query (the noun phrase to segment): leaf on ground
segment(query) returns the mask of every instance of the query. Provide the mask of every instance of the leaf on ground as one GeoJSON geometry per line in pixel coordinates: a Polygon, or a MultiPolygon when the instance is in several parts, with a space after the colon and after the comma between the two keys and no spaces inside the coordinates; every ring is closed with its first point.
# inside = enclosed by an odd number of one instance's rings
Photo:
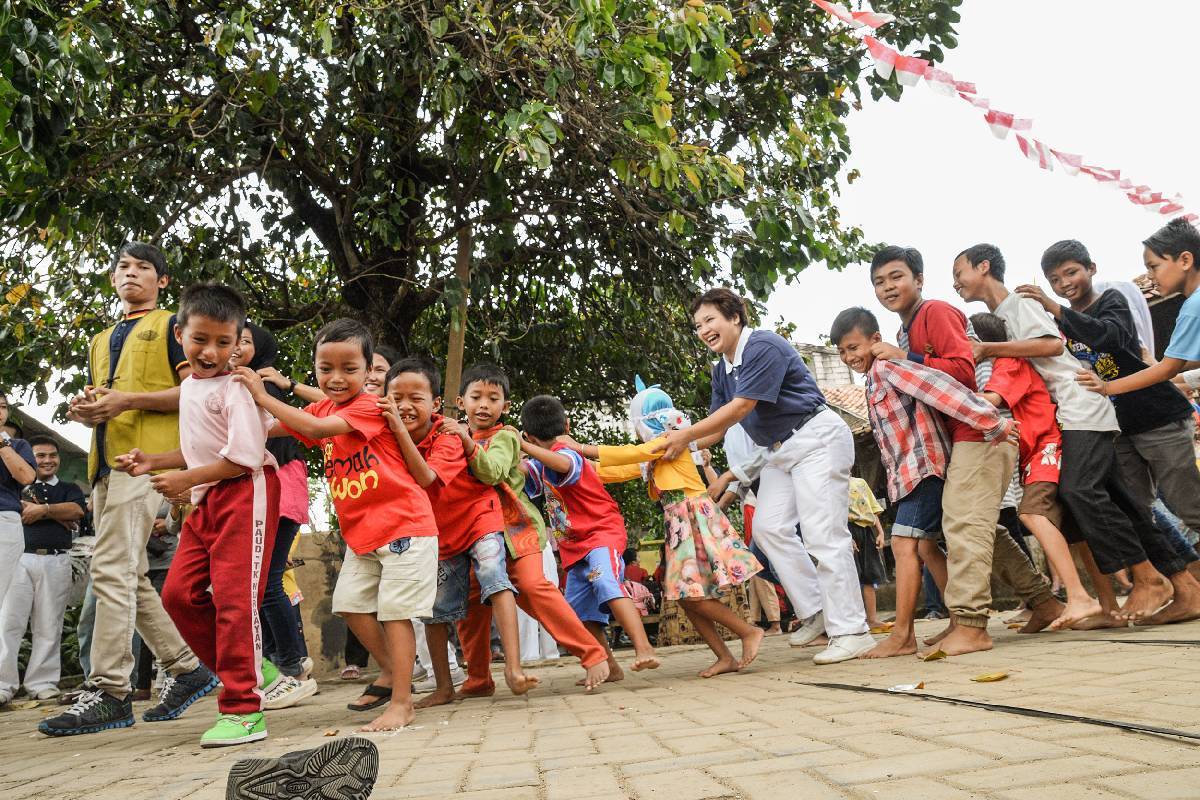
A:
{"type": "Polygon", "coordinates": [[[994,682],[1006,679],[1010,674],[1006,671],[997,671],[999,672],[987,673],[973,677],[971,680],[975,682],[994,682]]]}
{"type": "Polygon", "coordinates": [[[926,662],[940,660],[947,658],[947,653],[943,650],[939,648],[931,652],[929,652],[920,656],[921,660],[926,662]]]}
{"type": "Polygon", "coordinates": [[[323,735],[327,737],[333,737],[338,735],[340,729],[327,729],[323,735]]]}

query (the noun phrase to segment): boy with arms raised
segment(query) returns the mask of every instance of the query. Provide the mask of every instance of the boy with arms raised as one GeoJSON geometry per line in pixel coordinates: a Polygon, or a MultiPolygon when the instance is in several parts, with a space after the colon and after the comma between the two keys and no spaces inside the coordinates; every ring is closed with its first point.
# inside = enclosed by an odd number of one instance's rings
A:
{"type": "Polygon", "coordinates": [[[349,709],[366,710],[391,702],[389,708],[362,730],[393,730],[411,723],[415,716],[411,695],[411,677],[415,653],[412,619],[430,615],[436,593],[437,528],[428,497],[415,482],[380,410],[377,397],[362,390],[372,359],[372,339],[366,327],[351,319],[332,320],[317,332],[314,343],[314,362],[318,385],[326,398],[299,410],[267,394],[261,377],[246,367],[237,367],[237,378],[247,386],[257,403],[280,421],[271,435],[291,435],[310,447],[321,446],[324,456],[324,469],[347,550],[332,598],[333,613],[341,615],[381,668],[380,676],[349,709]]]}
{"type": "Polygon", "coordinates": [[[960,253],[953,265],[955,288],[966,302],[981,301],[1005,323],[1012,341],[974,343],[977,358],[998,357],[1029,358],[1035,370],[1041,375],[1057,405],[1063,448],[1059,496],[1086,539],[1100,570],[1107,575],[1129,567],[1135,588],[1117,618],[1135,620],[1151,616],[1171,598],[1161,579],[1167,574],[1180,600],[1200,588],[1154,525],[1149,508],[1138,503],[1123,485],[1116,461],[1115,440],[1120,430],[1112,404],[1082,388],[1075,380],[1080,363],[1067,354],[1054,322],[1036,302],[1009,292],[1003,283],[1006,265],[999,249],[989,244],[978,244],[960,253]]]}

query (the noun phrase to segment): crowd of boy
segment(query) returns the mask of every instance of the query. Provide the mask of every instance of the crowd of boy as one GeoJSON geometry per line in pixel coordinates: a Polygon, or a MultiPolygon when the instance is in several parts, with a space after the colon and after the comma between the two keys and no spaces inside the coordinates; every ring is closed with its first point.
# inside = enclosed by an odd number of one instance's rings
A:
{"type": "MultiPolygon", "coordinates": [[[[1022,632],[1168,623],[1200,618],[1197,552],[1177,528],[1156,525],[1153,505],[1200,530],[1200,476],[1193,451],[1193,408],[1172,380],[1200,356],[1198,229],[1177,220],[1144,241],[1146,265],[1162,290],[1187,296],[1164,361],[1151,364],[1124,294],[1094,285],[1096,266],[1079,241],[1048,247],[1041,265],[1062,306],[1035,286],[1004,287],[1005,258],[992,244],[967,247],[950,266],[961,299],[986,303],[989,312],[969,318],[946,302],[923,298],[924,261],[913,248],[887,247],[875,254],[869,274],[880,304],[900,318],[896,344],[886,343],[874,313],[857,307],[839,313],[830,333],[844,363],[865,377],[870,421],[885,466],[896,583],[896,621],[881,641],[873,589],[883,578],[881,506],[863,481],[850,478],[854,447],[794,349],[774,333],[751,330],[742,298],[726,289],[709,290],[692,307],[697,333],[715,354],[711,416],[693,425],[657,387],[641,387],[630,416],[644,443],[615,448],[578,444],[561,401],[546,394],[523,402],[518,429],[505,424],[512,400],[508,375],[486,363],[466,369],[454,401],[462,421],[443,415],[441,375],[429,360],[380,355],[363,324],[340,318],[319,329],[311,348],[316,387],[300,386],[273,369],[274,339],[249,321],[243,297],[223,284],[186,286],[175,314],[157,307],[169,279],[163,255],[149,244],[127,243],[110,268],[124,317],[92,340],[89,389],[71,402],[70,416],[95,430],[89,468],[97,541],[90,571],[96,625],[85,688],[71,707],[38,725],[49,736],[81,734],[131,726],[135,630],[171,679],[143,721],[170,721],[220,685],[217,723],[201,737],[204,747],[241,744],[266,737],[265,710],[292,705],[317,691],[281,578],[294,537],[308,510],[301,445],[319,450],[346,551],[331,603],[381,671],[349,710],[385,709],[363,730],[391,730],[412,723],[419,709],[492,693],[490,632],[496,626],[508,689],[519,696],[540,686],[521,666],[517,607],[580,660],[586,690],[624,677],[604,632],[614,618],[634,646],[633,671],[659,666],[625,576],[626,524],[603,482],[641,477],[665,512],[664,574],[656,579],[685,611],[718,658],[702,677],[738,671],[753,661],[763,634],[718,601],[732,586],[746,583],[776,633],[780,606],[769,581],[781,586],[799,622],[792,645],[826,641],[817,664],[916,653],[915,609],[924,570],[945,596],[951,623],[927,642],[952,656],[992,647],[987,630],[993,575],[1011,587],[1029,611],[1022,632]],[[152,584],[146,550],[164,497],[183,523],[165,582],[152,584]],[[1000,519],[1005,507],[1037,540],[1066,595],[1061,602],[1000,519]],[[724,439],[730,470],[701,482],[698,451],[724,439]],[[566,575],[564,592],[547,579],[542,565],[550,531],[566,575]],[[418,652],[434,690],[415,703],[411,684],[418,652]],[[744,542],[720,510],[740,497],[746,522],[744,542]],[[1133,584],[1126,602],[1119,605],[1110,577],[1126,570],[1133,584]],[[462,645],[467,674],[454,677],[452,625],[462,645]],[[715,633],[718,622],[742,639],[739,657],[715,633]],[[1089,595],[1075,562],[1079,561],[1097,596],[1089,595]],[[546,520],[531,497],[544,496],[546,520]]],[[[83,498],[55,492],[50,455],[6,437],[0,441],[0,547],[0,592],[8,593],[16,561],[30,576],[59,568],[66,541],[46,524],[45,563],[22,553],[20,488],[40,478],[43,521],[67,522],[82,514],[83,498]]],[[[0,691],[12,692],[15,672],[0,653],[0,691]]],[[[25,685],[35,691],[45,653],[32,658],[25,685]]],[[[34,617],[62,614],[61,603],[49,598],[34,617]]]]}

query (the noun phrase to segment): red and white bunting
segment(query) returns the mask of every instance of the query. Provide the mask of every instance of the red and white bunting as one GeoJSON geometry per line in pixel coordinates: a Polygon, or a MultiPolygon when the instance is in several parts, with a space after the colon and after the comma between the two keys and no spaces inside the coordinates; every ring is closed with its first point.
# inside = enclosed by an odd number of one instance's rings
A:
{"type": "Polygon", "coordinates": [[[1040,168],[1049,171],[1053,171],[1053,154],[1052,149],[1040,141],[1017,134],[1016,139],[1019,148],[1026,158],[1038,164],[1040,168]]]}
{"type": "Polygon", "coordinates": [[[915,86],[925,77],[926,71],[930,68],[930,64],[927,60],[900,54],[896,57],[895,68],[897,79],[904,86],[915,86]]]}
{"type": "Polygon", "coordinates": [[[948,72],[944,70],[930,66],[926,71],[924,77],[930,89],[937,93],[945,96],[952,97],[958,92],[953,76],[948,72]]]}
{"type": "Polygon", "coordinates": [[[896,50],[869,35],[863,38],[873,62],[875,71],[882,79],[886,80],[892,75],[899,55],[896,50]]]}
{"type": "Polygon", "coordinates": [[[893,15],[870,12],[852,12],[840,3],[830,2],[826,0],[812,0],[815,4],[833,16],[856,28],[865,27],[874,30],[894,20],[893,15]]]}
{"type": "Polygon", "coordinates": [[[995,136],[1001,139],[1005,139],[1010,131],[1026,131],[1032,129],[1032,120],[1019,118],[1010,113],[990,109],[985,114],[985,119],[995,136]]]}

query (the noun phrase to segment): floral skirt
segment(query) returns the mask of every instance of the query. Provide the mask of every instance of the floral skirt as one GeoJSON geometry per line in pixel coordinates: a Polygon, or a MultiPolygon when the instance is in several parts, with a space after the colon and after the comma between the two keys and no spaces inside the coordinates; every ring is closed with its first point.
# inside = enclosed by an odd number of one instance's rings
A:
{"type": "Polygon", "coordinates": [[[666,568],[663,589],[664,598],[672,600],[718,598],[762,570],[762,566],[744,544],[741,537],[728,519],[707,495],[684,497],[680,492],[664,492],[663,503],[666,534],[665,539],[666,568]]]}

